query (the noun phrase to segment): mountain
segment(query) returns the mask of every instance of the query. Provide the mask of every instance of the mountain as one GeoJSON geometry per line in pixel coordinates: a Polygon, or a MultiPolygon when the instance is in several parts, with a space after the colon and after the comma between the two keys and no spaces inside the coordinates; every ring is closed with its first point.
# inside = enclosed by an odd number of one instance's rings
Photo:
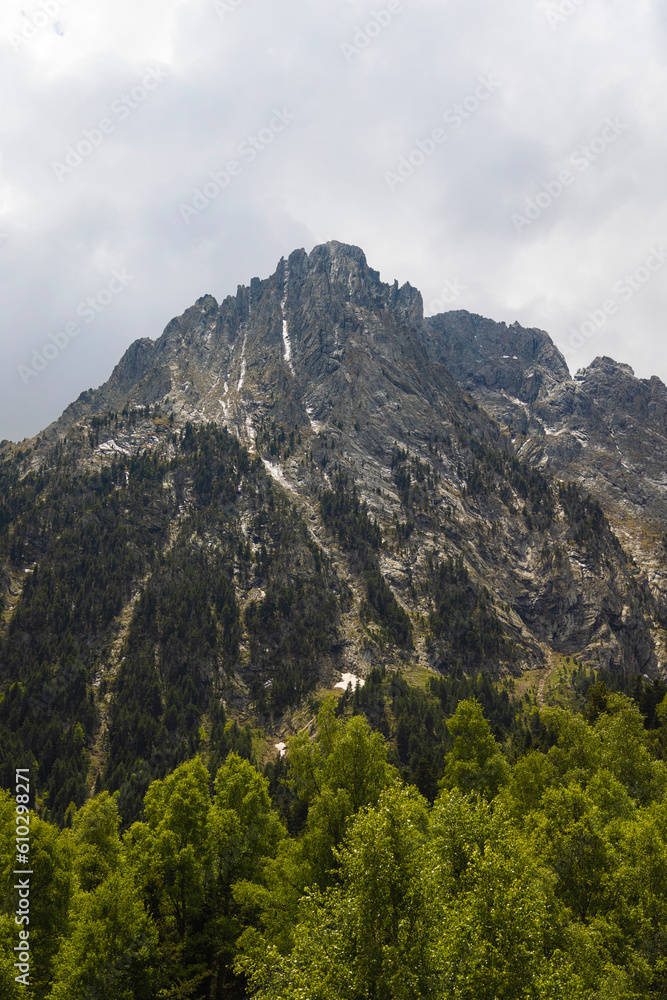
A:
{"type": "Polygon", "coordinates": [[[250,745],[253,727],[261,727],[270,744],[309,721],[308,702],[348,673],[364,677],[376,666],[414,676],[518,678],[535,669],[540,698],[551,671],[576,662],[626,675],[662,676],[665,666],[664,446],[666,389],[659,379],[637,380],[629,368],[602,357],[573,378],[546,332],[499,324],[458,310],[425,320],[420,292],[408,284],[384,284],[358,248],[333,242],[283,258],[270,279],[255,279],[219,304],[206,294],[154,340],[140,339],[129,348],[104,386],[84,393],[32,441],[0,446],[0,583],[3,605],[0,639],[0,754],[2,783],[9,787],[19,759],[36,769],[43,805],[56,819],[100,786],[120,791],[123,816],[136,816],[147,784],[205,746],[218,755],[250,745]]]}
{"type": "Polygon", "coordinates": [[[430,357],[446,365],[459,384],[508,430],[516,453],[535,466],[561,478],[577,480],[599,500],[624,546],[644,571],[664,617],[667,581],[665,574],[665,527],[667,523],[667,386],[658,378],[638,379],[630,366],[601,356],[571,377],[563,357],[544,331],[497,323],[460,310],[425,320],[430,334],[430,357]]]}

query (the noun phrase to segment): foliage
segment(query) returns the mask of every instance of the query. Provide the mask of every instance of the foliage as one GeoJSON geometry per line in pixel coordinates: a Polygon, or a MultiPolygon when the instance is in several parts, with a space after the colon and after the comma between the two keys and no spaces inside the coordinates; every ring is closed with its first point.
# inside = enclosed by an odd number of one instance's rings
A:
{"type": "MultiPolygon", "coordinates": [[[[31,814],[31,857],[34,873],[30,931],[32,979],[29,991],[17,994],[8,961],[0,962],[0,997],[33,996],[42,1000],[137,1000],[154,997],[211,1000],[249,995],[271,1000],[309,998],[362,1000],[475,1000],[479,997],[540,1000],[655,1000],[667,989],[667,769],[654,736],[667,721],[660,701],[656,715],[658,730],[648,729],[639,707],[624,694],[606,691],[603,708],[592,719],[559,708],[542,711],[539,738],[524,755],[505,757],[479,702],[470,697],[452,705],[439,771],[443,786],[432,805],[389,764],[389,746],[361,714],[339,714],[334,700],[323,703],[314,735],[304,731],[290,738],[288,759],[273,769],[272,786],[249,761],[230,751],[213,780],[199,757],[184,763],[146,789],[143,819],[121,834],[116,799],[104,790],[73,815],[71,828],[59,829],[31,814]],[[304,813],[290,834],[281,823],[269,792],[285,781],[304,813]]],[[[15,939],[12,858],[15,810],[10,795],[0,793],[0,837],[2,841],[0,940],[10,951],[15,939]]],[[[379,671],[374,678],[375,694],[356,710],[373,710],[383,683],[397,706],[408,695],[379,671]]],[[[454,696],[454,687],[422,696],[432,707],[454,696]]],[[[489,700],[497,719],[507,718],[502,699],[489,700]]]]}
{"type": "Polygon", "coordinates": [[[446,673],[455,673],[464,668],[468,673],[473,669],[478,670],[489,661],[501,659],[511,661],[515,659],[514,647],[504,634],[500,621],[493,608],[487,590],[474,587],[461,555],[457,559],[438,562],[429,554],[426,591],[432,602],[432,610],[429,617],[429,625],[438,657],[440,669],[446,669],[446,673]]]}
{"type": "Polygon", "coordinates": [[[144,911],[129,875],[118,869],[91,892],[78,895],[74,902],[71,933],[61,947],[56,965],[55,980],[49,1000],[86,1000],[93,997],[103,1000],[150,1000],[154,997],[156,937],[155,929],[144,911]]]}
{"type": "Polygon", "coordinates": [[[491,799],[496,796],[501,786],[507,783],[509,776],[509,766],[493,737],[478,702],[471,700],[464,700],[459,703],[453,716],[446,723],[453,740],[453,746],[445,761],[445,771],[443,777],[443,787],[456,788],[465,793],[474,792],[491,799]]]}
{"type": "Polygon", "coordinates": [[[90,443],[69,439],[54,446],[47,472],[26,471],[24,457],[0,462],[0,573],[10,573],[23,587],[8,626],[0,636],[0,785],[11,789],[14,766],[30,767],[44,817],[60,823],[86,800],[93,753],[101,728],[108,729],[108,751],[99,783],[111,793],[120,792],[118,804],[124,826],[139,818],[147,788],[201,749],[202,732],[209,726],[211,758],[217,767],[231,749],[250,755],[246,737],[228,730],[221,704],[231,675],[238,669],[243,625],[248,629],[252,662],[249,685],[258,710],[278,716],[313,688],[337,632],[342,588],[302,520],[274,488],[259,458],[252,459],[234,436],[216,425],[187,426],[176,435],[166,419],[145,409],[94,417],[90,443]],[[119,455],[95,472],[84,471],[86,451],[113,433],[145,421],[160,446],[132,456],[119,455]],[[264,599],[247,605],[244,621],[236,590],[263,589],[264,599]]]}
{"type": "Polygon", "coordinates": [[[381,533],[376,521],[371,520],[366,504],[360,501],[355,485],[350,486],[348,478],[340,472],[335,479],[332,490],[325,491],[320,498],[320,510],[324,522],[336,536],[339,543],[350,555],[352,568],[358,573],[364,583],[366,598],[362,605],[361,616],[363,621],[379,625],[389,639],[401,648],[413,648],[412,626],[409,616],[400,604],[381,572],[377,551],[382,545],[381,533]]]}

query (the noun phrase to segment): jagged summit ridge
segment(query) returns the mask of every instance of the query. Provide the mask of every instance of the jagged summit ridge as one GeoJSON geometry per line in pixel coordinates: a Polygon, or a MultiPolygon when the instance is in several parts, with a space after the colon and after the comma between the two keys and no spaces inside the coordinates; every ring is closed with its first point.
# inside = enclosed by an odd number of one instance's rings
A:
{"type": "MultiPolygon", "coordinates": [[[[332,470],[343,471],[390,535],[396,524],[412,524],[403,483],[412,478],[396,472],[398,457],[406,454],[431,484],[438,503],[468,523],[473,535],[499,514],[470,508],[470,482],[477,484],[480,457],[469,444],[519,458],[560,480],[580,482],[598,499],[621,540],[645,573],[656,604],[655,634],[655,652],[645,634],[635,638],[635,652],[608,632],[610,608],[621,623],[627,615],[619,583],[625,572],[587,592],[584,580],[558,584],[568,596],[557,601],[532,593],[539,574],[534,554],[526,555],[523,542],[506,555],[512,568],[507,580],[480,540],[476,572],[490,589],[515,594],[509,602],[524,624],[526,642],[556,641],[542,629],[537,609],[549,606],[566,643],[582,649],[594,644],[606,662],[651,664],[662,658],[662,614],[667,621],[667,574],[660,541],[667,515],[667,391],[659,379],[638,380],[628,366],[601,357],[574,377],[546,331],[501,323],[458,309],[425,320],[421,295],[413,285],[383,282],[360,248],[333,241],[307,252],[299,249],[281,259],[270,278],[255,278],[219,303],[207,294],[170,322],[156,341],[144,338],[131,345],[104,386],[84,393],[40,439],[45,445],[81,433],[96,416],[150,406],[167,415],[174,427],[210,422],[223,426],[260,458],[278,485],[318,520],[312,497],[333,484],[332,470]],[[526,565],[532,580],[526,608],[516,572],[526,565]],[[605,587],[611,587],[615,597],[600,597],[605,587]]],[[[100,468],[111,452],[127,455],[158,440],[147,425],[97,442],[88,461],[100,468]]],[[[440,524],[427,530],[414,554],[448,549],[440,524]]],[[[384,567],[400,593],[411,577],[410,563],[384,567]]],[[[527,503],[508,500],[513,517],[520,511],[533,523],[527,503]]]]}
{"type": "MultiPolygon", "coordinates": [[[[667,390],[659,378],[637,379],[629,366],[602,356],[572,376],[564,358],[546,331],[501,323],[458,309],[424,320],[422,296],[411,284],[383,283],[360,248],[332,240],[307,252],[300,248],[281,260],[270,278],[256,278],[219,303],[211,294],[202,296],[180,316],[172,320],[155,342],[145,337],[130,346],[105,385],[82,394],[45,433],[52,441],[82,417],[130,406],[161,405],[181,419],[218,421],[253,446],[256,422],[268,413],[316,433],[330,421],[336,399],[349,411],[360,405],[376,425],[382,413],[387,437],[408,431],[408,414],[415,422],[415,431],[467,405],[461,391],[472,396],[510,434],[522,456],[563,476],[579,478],[606,503],[630,501],[656,520],[667,518],[662,471],[667,453],[667,390]],[[636,473],[643,462],[647,477],[636,473]]],[[[498,435],[488,422],[484,434],[498,435]]]]}
{"type": "Polygon", "coordinates": [[[369,267],[361,249],[333,241],[317,247],[309,254],[299,249],[280,261],[271,278],[254,279],[218,304],[214,297],[206,294],[180,316],[171,321],[156,342],[145,338],[130,346],[105,385],[82,394],[47,431],[49,437],[61,433],[80,417],[128,405],[145,406],[161,402],[178,414],[222,422],[251,438],[252,413],[266,396],[279,396],[285,415],[303,425],[319,426],[325,418],[329,399],[346,389],[352,379],[348,366],[341,370],[344,355],[350,362],[362,349],[367,355],[373,343],[381,343],[386,361],[411,356],[422,368],[429,363],[420,339],[423,316],[422,294],[408,284],[382,283],[378,272],[369,267]]]}
{"type": "MultiPolygon", "coordinates": [[[[600,357],[572,377],[564,358],[546,331],[501,323],[458,309],[424,320],[422,294],[410,284],[383,283],[360,248],[333,240],[310,251],[296,250],[279,262],[273,275],[266,279],[254,278],[220,303],[211,295],[202,296],[180,316],[173,319],[155,341],[143,337],[131,345],[104,386],[84,392],[48,430],[49,436],[59,433],[81,416],[126,404],[143,405],[164,401],[178,412],[234,423],[239,393],[251,386],[257,365],[275,367],[281,363],[295,382],[293,396],[337,364],[364,313],[393,318],[394,324],[384,322],[384,347],[404,357],[407,335],[411,352],[445,367],[463,389],[473,394],[500,421],[530,434],[552,426],[545,417],[561,412],[582,410],[585,418],[591,417],[591,405],[577,396],[576,387],[597,386],[604,392],[602,372],[608,383],[611,371],[634,380],[624,388],[624,395],[637,395],[638,381],[629,366],[600,357]],[[390,344],[392,332],[400,343],[390,344]]],[[[654,377],[645,413],[656,413],[661,409],[662,383],[654,377]]],[[[301,421],[322,402],[292,399],[291,409],[301,421]]]]}

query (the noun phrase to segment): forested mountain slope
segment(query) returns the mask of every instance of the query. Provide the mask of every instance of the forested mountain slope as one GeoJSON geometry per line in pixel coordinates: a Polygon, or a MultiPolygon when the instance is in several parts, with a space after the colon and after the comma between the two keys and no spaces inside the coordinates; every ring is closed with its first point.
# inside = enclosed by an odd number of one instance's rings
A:
{"type": "MultiPolygon", "coordinates": [[[[613,504],[600,495],[598,469],[538,450],[543,440],[570,439],[574,431],[534,434],[497,403],[510,391],[549,403],[568,381],[567,369],[545,334],[503,327],[504,348],[539,362],[537,382],[518,370],[511,387],[483,391],[491,416],[468,394],[486,383],[464,375],[473,334],[487,373],[498,363],[490,346],[499,326],[457,313],[425,321],[417,290],[383,283],[358,248],[332,243],[283,259],[271,279],[253,281],[219,305],[206,295],[155,340],[133,344],[103,387],[82,394],[45,433],[19,446],[3,443],[0,467],[0,582],[3,605],[0,651],[2,780],[7,787],[19,761],[36,769],[38,794],[49,816],[61,821],[71,801],[79,807],[95,787],[121,791],[121,813],[136,817],[149,781],[195,753],[202,738],[219,740],[230,718],[279,734],[293,729],[290,714],[311,691],[329,687],[346,671],[364,676],[374,666],[518,677],[528,669],[548,670],[565,655],[611,671],[656,677],[664,672],[664,604],[653,566],[665,557],[654,543],[650,565],[643,565],[613,504]]],[[[636,410],[660,432],[659,412],[648,405],[636,410]]]]}
{"type": "Polygon", "coordinates": [[[667,858],[664,461],[666,387],[603,357],[573,378],[547,334],[456,312],[425,320],[416,288],[384,284],[358,248],[333,242],[282,260],[275,273],[219,303],[205,295],[154,340],[132,344],[104,386],[83,393],[54,424],[29,442],[0,444],[0,935],[0,998],[46,1000],[220,1000],[224,997],[476,1000],[641,1000],[666,996],[667,858]],[[28,825],[31,869],[30,986],[17,984],[11,954],[27,947],[16,923],[16,831],[28,825]],[[14,800],[17,767],[30,773],[29,792],[14,800]]]}

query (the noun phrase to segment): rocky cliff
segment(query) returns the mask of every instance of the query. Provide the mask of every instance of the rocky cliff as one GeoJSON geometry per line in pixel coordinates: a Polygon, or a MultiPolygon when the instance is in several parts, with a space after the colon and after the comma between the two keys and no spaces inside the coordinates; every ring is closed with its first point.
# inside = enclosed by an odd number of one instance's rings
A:
{"type": "Polygon", "coordinates": [[[254,280],[221,303],[204,295],[156,339],[133,343],[102,388],[85,392],[35,440],[6,448],[1,456],[3,628],[0,651],[6,733],[20,732],[23,746],[36,746],[41,737],[26,719],[56,718],[58,753],[76,759],[83,784],[102,774],[108,786],[127,790],[187,754],[199,729],[259,718],[278,732],[310,691],[333,684],[342,673],[364,674],[373,667],[517,677],[530,668],[547,671],[565,657],[624,672],[656,676],[665,672],[664,523],[665,385],[636,379],[628,368],[603,357],[573,378],[547,334],[455,311],[425,321],[420,294],[413,286],[383,283],[359,249],[334,242],[283,259],[270,279],[254,280]],[[129,740],[147,772],[139,779],[123,749],[129,740]]]}
{"type": "Polygon", "coordinates": [[[447,364],[458,383],[507,429],[517,454],[559,478],[577,480],[598,499],[624,546],[643,568],[664,618],[667,581],[665,535],[667,520],[667,388],[659,378],[638,379],[629,365],[601,356],[571,377],[564,359],[545,332],[497,323],[459,310],[428,319],[429,350],[434,361],[447,364]]]}

